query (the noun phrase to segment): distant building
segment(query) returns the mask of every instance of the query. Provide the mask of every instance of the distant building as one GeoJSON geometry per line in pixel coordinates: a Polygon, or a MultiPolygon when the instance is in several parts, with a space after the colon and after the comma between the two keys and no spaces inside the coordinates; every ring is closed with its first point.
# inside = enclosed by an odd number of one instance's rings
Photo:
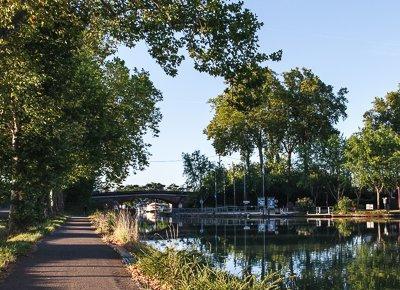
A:
{"type": "Polygon", "coordinates": [[[153,202],[146,205],[145,210],[147,212],[171,212],[172,208],[172,204],[164,203],[153,202]]]}

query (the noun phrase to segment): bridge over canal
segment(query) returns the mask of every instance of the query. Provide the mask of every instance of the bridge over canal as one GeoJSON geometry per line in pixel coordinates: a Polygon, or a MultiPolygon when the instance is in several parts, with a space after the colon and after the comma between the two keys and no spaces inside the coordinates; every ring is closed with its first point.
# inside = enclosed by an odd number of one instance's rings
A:
{"type": "Polygon", "coordinates": [[[178,191],[156,190],[134,190],[130,191],[111,191],[101,192],[97,191],[92,193],[91,199],[97,203],[103,203],[101,204],[110,203],[115,203],[113,202],[122,203],[127,201],[131,201],[135,199],[142,198],[152,199],[164,201],[170,203],[175,207],[176,207],[180,204],[187,206],[189,199],[189,195],[193,193],[188,191],[178,191]]]}

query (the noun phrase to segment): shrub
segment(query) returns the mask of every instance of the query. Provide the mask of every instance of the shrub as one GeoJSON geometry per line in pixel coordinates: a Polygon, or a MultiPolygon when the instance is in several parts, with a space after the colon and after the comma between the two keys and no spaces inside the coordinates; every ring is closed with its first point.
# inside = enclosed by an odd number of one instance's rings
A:
{"type": "Polygon", "coordinates": [[[124,244],[137,241],[138,237],[138,230],[136,222],[136,218],[132,216],[128,211],[123,210],[117,213],[113,211],[109,211],[105,212],[96,211],[91,217],[92,222],[96,228],[98,232],[117,243],[124,244]]]}
{"type": "Polygon", "coordinates": [[[341,198],[340,198],[336,206],[336,211],[338,211],[340,213],[349,213],[355,205],[353,201],[349,198],[345,196],[341,198]]]}
{"type": "Polygon", "coordinates": [[[307,197],[302,197],[304,198],[298,198],[295,204],[297,209],[304,212],[310,211],[315,208],[315,204],[313,202],[311,198],[307,197]]]}
{"type": "Polygon", "coordinates": [[[109,211],[105,212],[96,211],[91,217],[91,219],[98,232],[105,235],[109,235],[113,233],[116,221],[116,215],[113,211],[109,211]]]}
{"type": "Polygon", "coordinates": [[[124,211],[120,211],[116,218],[116,219],[113,236],[115,240],[119,243],[126,244],[132,242],[136,242],[138,239],[138,229],[136,221],[136,218],[132,217],[129,211],[122,210],[124,211]]]}

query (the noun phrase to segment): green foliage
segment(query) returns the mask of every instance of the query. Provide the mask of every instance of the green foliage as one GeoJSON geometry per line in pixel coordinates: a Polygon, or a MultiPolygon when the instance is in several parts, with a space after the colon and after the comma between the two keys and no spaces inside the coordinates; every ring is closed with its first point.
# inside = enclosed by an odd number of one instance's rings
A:
{"type": "Polygon", "coordinates": [[[373,103],[373,108],[364,114],[364,119],[365,123],[370,123],[373,127],[377,128],[381,125],[386,125],[392,128],[396,133],[400,134],[400,88],[396,91],[390,92],[386,94],[384,98],[376,98],[373,103]]]}
{"type": "Polygon", "coordinates": [[[298,198],[295,204],[296,208],[301,211],[306,212],[312,211],[315,207],[315,205],[311,198],[307,197],[302,197],[304,198],[298,198]]]}
{"type": "Polygon", "coordinates": [[[380,195],[383,190],[393,188],[399,183],[400,161],[400,136],[389,127],[381,125],[376,130],[368,123],[362,131],[354,134],[349,138],[346,150],[346,156],[347,160],[346,165],[352,174],[354,182],[360,187],[370,187],[376,191],[377,210],[380,208],[380,195]]]}
{"type": "Polygon", "coordinates": [[[243,3],[219,0],[215,1],[171,1],[167,3],[155,3],[151,1],[119,1],[107,2],[95,0],[81,1],[22,1],[8,0],[1,4],[0,21],[0,84],[0,188],[11,192],[9,199],[11,203],[10,228],[15,229],[60,209],[62,191],[73,188],[75,193],[84,190],[76,188],[88,181],[99,186],[107,186],[119,183],[127,176],[129,169],[140,170],[148,164],[148,146],[142,138],[147,134],[157,135],[161,115],[156,105],[161,99],[161,94],[153,85],[147,72],[135,69],[130,72],[122,60],[113,57],[118,45],[134,46],[137,42],[145,41],[149,48],[149,52],[168,74],[175,75],[183,57],[181,48],[186,49],[193,60],[196,69],[229,79],[247,63],[279,57],[279,53],[269,56],[258,52],[257,30],[262,26],[253,13],[243,7],[243,3]]]}
{"type": "Polygon", "coordinates": [[[206,156],[201,154],[199,150],[197,150],[190,154],[188,153],[182,153],[182,156],[184,169],[183,173],[187,178],[186,183],[188,185],[196,190],[200,190],[202,186],[202,182],[204,177],[214,168],[214,164],[208,160],[206,156]]]}
{"type": "Polygon", "coordinates": [[[351,211],[355,206],[354,202],[349,198],[347,196],[343,196],[345,197],[340,198],[337,203],[336,208],[335,206],[336,210],[340,213],[344,213],[345,214],[351,212],[351,211]]]}
{"type": "Polygon", "coordinates": [[[98,232],[104,235],[110,235],[113,233],[116,223],[116,213],[112,211],[107,211],[105,212],[101,211],[97,211],[91,215],[90,218],[91,220],[98,232]]]}
{"type": "Polygon", "coordinates": [[[11,236],[3,235],[0,239],[0,270],[4,270],[10,263],[14,262],[20,256],[28,254],[32,249],[33,245],[37,243],[40,239],[52,232],[58,227],[65,222],[66,218],[65,216],[59,216],[50,219],[39,225],[29,228],[24,232],[11,236]]]}
{"type": "Polygon", "coordinates": [[[255,276],[251,275],[239,278],[220,270],[213,268],[201,254],[195,251],[178,251],[168,248],[164,251],[158,251],[147,247],[145,251],[136,252],[137,263],[135,265],[142,273],[161,282],[161,284],[171,288],[184,290],[195,289],[261,289],[266,290],[281,289],[282,280],[277,273],[270,273],[259,281],[255,276]]]}
{"type": "Polygon", "coordinates": [[[96,228],[98,232],[102,234],[113,241],[119,244],[127,244],[135,242],[138,240],[138,229],[137,220],[133,217],[129,211],[119,211],[118,213],[113,211],[97,211],[90,216],[92,222],[96,228]]]}
{"type": "Polygon", "coordinates": [[[375,247],[363,245],[362,244],[355,254],[355,258],[353,262],[349,264],[347,268],[349,285],[352,285],[352,289],[395,289],[396,287],[400,282],[400,273],[398,265],[399,261],[398,254],[398,250],[397,246],[383,245],[376,245],[375,247]]]}
{"type": "Polygon", "coordinates": [[[350,237],[354,230],[354,224],[350,222],[347,220],[342,220],[338,219],[340,220],[335,220],[335,227],[337,228],[340,235],[345,238],[350,237]]]}
{"type": "Polygon", "coordinates": [[[224,93],[210,100],[215,112],[213,118],[205,131],[207,137],[213,141],[213,145],[217,153],[223,155],[229,155],[235,152],[239,153],[250,168],[250,158],[255,147],[258,149],[260,177],[263,173],[264,157],[268,157],[267,170],[267,187],[271,187],[271,182],[278,179],[281,184],[283,178],[287,184],[279,190],[285,192],[288,200],[299,182],[300,187],[310,192],[329,192],[336,197],[349,183],[349,178],[342,165],[342,159],[344,143],[334,126],[341,119],[346,117],[346,99],[347,89],[342,88],[335,94],[332,86],[325,83],[309,69],[302,69],[296,68],[284,73],[282,82],[272,70],[255,65],[249,65],[246,70],[237,76],[224,93]],[[313,174],[327,180],[325,187],[318,189],[319,185],[311,179],[313,174]],[[297,178],[295,170],[303,170],[302,180],[295,182],[297,178]],[[293,164],[294,156],[298,157],[298,164],[293,164]],[[320,148],[330,146],[324,151],[320,148]],[[320,158],[316,163],[311,161],[320,158]]]}

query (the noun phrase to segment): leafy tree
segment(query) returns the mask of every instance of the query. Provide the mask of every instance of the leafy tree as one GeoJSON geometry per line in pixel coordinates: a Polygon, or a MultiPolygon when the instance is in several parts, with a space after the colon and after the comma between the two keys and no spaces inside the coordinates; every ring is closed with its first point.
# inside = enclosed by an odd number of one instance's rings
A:
{"type": "MultiPolygon", "coordinates": [[[[271,134],[270,109],[273,97],[282,91],[281,85],[274,72],[267,68],[263,68],[255,65],[249,67],[246,73],[239,74],[226,90],[223,95],[211,100],[215,110],[215,115],[205,131],[209,139],[213,139],[213,144],[217,151],[224,155],[239,151],[246,162],[248,169],[250,166],[250,155],[254,147],[258,150],[260,176],[264,176],[264,171],[265,163],[264,158],[265,154],[264,150],[270,145],[272,138],[271,134]]],[[[264,190],[264,181],[262,181],[262,187],[264,190]]]]}
{"type": "Polygon", "coordinates": [[[337,203],[336,208],[339,213],[349,213],[354,206],[354,202],[349,198],[346,196],[344,196],[339,199],[337,203]]]}
{"type": "Polygon", "coordinates": [[[386,94],[384,98],[375,98],[372,109],[368,111],[364,114],[364,121],[371,123],[374,128],[378,127],[381,125],[385,125],[389,126],[396,132],[400,134],[400,88],[396,91],[390,92],[386,94]]]}
{"type": "Polygon", "coordinates": [[[247,164],[250,165],[250,157],[254,147],[250,137],[251,129],[246,119],[246,115],[242,112],[236,109],[229,103],[227,98],[221,95],[211,100],[210,101],[215,111],[214,116],[210,123],[204,131],[207,135],[208,139],[212,139],[214,148],[218,154],[224,156],[229,155],[235,152],[240,152],[241,156],[245,159],[247,164]]]}
{"type": "Polygon", "coordinates": [[[377,209],[380,209],[380,196],[383,190],[390,187],[398,178],[399,166],[400,136],[389,127],[381,125],[376,130],[367,124],[362,131],[354,134],[349,138],[346,150],[346,156],[347,160],[346,165],[352,174],[352,176],[359,186],[364,186],[375,189],[376,194],[377,209]]]}
{"type": "Polygon", "coordinates": [[[182,155],[184,170],[183,174],[187,177],[186,184],[192,187],[196,190],[201,190],[202,186],[203,179],[209,171],[210,172],[214,167],[214,164],[211,162],[209,160],[205,155],[201,154],[199,150],[197,150],[192,153],[182,153],[182,155]]]}
{"type": "Polygon", "coordinates": [[[157,182],[153,182],[146,184],[144,187],[145,190],[163,190],[165,189],[165,185],[157,182]]]}
{"type": "Polygon", "coordinates": [[[15,229],[46,215],[47,209],[53,202],[50,192],[57,193],[82,180],[100,180],[98,176],[105,176],[108,183],[118,183],[126,176],[129,165],[140,170],[147,162],[147,145],[143,141],[143,135],[150,130],[157,134],[156,126],[160,116],[155,104],[161,97],[159,92],[154,88],[146,72],[134,71],[132,76],[120,60],[107,61],[120,43],[132,47],[139,41],[146,41],[150,53],[168,74],[175,75],[182,60],[181,48],[185,48],[194,60],[196,69],[229,79],[243,64],[272,57],[257,52],[258,47],[256,33],[261,25],[250,11],[243,8],[241,2],[236,3],[221,1],[175,1],[156,3],[152,1],[118,1],[110,2],[94,0],[80,1],[22,1],[8,0],[3,2],[0,14],[0,65],[2,72],[0,79],[0,135],[1,187],[11,191],[10,229],[15,229]]]}
{"type": "Polygon", "coordinates": [[[275,100],[271,115],[275,117],[274,135],[280,142],[287,156],[287,173],[289,184],[291,184],[292,163],[293,155],[301,146],[300,156],[303,161],[304,176],[308,176],[311,145],[314,140],[328,138],[335,130],[333,126],[342,118],[346,118],[346,97],[347,89],[342,88],[335,94],[332,86],[325,83],[309,69],[304,69],[295,68],[283,74],[283,85],[285,89],[285,93],[275,100]]]}
{"type": "MultiPolygon", "coordinates": [[[[301,69],[296,68],[284,73],[284,85],[286,89],[286,94],[284,94],[283,106],[287,113],[285,121],[282,125],[284,132],[282,142],[288,154],[288,170],[290,170],[291,156],[294,149],[301,144],[309,144],[313,138],[321,138],[324,136],[330,136],[334,130],[333,127],[340,119],[346,117],[346,100],[345,96],[348,91],[344,88],[340,89],[336,95],[333,91],[333,87],[324,83],[310,70],[305,68],[301,69]]],[[[307,172],[308,152],[303,155],[305,171],[307,172]]]]}
{"type": "Polygon", "coordinates": [[[346,161],[345,156],[346,140],[339,134],[336,133],[331,135],[328,139],[322,140],[318,140],[315,145],[312,156],[315,164],[319,169],[321,174],[320,179],[323,179],[325,190],[333,197],[336,203],[343,196],[346,189],[349,189],[351,180],[350,179],[350,174],[348,170],[345,166],[346,161]]]}
{"type": "MultiPolygon", "coordinates": [[[[400,134],[400,88],[396,91],[390,92],[386,94],[384,98],[376,98],[373,103],[373,108],[364,114],[364,122],[371,125],[376,128],[382,125],[388,126],[392,128],[397,134],[400,134]]],[[[400,208],[400,185],[399,179],[400,173],[395,171],[397,167],[394,163],[394,167],[392,171],[392,175],[391,179],[393,184],[393,187],[396,188],[398,196],[398,208],[400,208]]]]}

